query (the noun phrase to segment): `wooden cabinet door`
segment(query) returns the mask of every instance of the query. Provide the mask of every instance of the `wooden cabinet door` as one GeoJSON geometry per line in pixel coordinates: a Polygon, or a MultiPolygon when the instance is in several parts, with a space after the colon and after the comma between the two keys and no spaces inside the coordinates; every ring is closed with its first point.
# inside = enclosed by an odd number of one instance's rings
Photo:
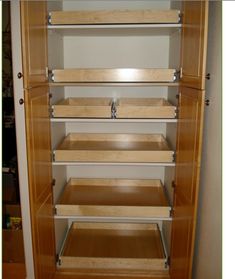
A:
{"type": "Polygon", "coordinates": [[[181,90],[179,102],[179,119],[177,131],[176,166],[175,181],[174,206],[173,204],[174,211],[172,225],[171,254],[170,274],[172,279],[187,279],[191,278],[194,243],[197,212],[197,206],[199,183],[200,164],[202,139],[203,118],[204,106],[204,96],[205,92],[200,90],[182,87],[181,90]]]}
{"type": "Polygon", "coordinates": [[[36,279],[52,279],[55,273],[55,245],[53,209],[52,180],[51,147],[50,121],[49,112],[49,94],[48,81],[46,76],[47,58],[46,1],[21,1],[21,24],[23,69],[24,87],[24,94],[26,121],[27,160],[28,166],[29,189],[30,201],[30,209],[32,232],[33,249],[35,276],[36,279]]]}
{"type": "Polygon", "coordinates": [[[48,64],[47,39],[47,8],[46,1],[34,1],[30,0],[28,1],[21,1],[21,27],[23,62],[23,68],[24,88],[29,88],[37,86],[44,85],[48,82],[48,72],[47,68],[48,64]]]}
{"type": "Polygon", "coordinates": [[[46,278],[45,279],[53,278],[53,274],[55,273],[55,251],[54,228],[53,210],[52,191],[52,177],[51,154],[50,122],[49,117],[49,111],[48,86],[43,87],[39,86],[25,91],[26,130],[27,144],[28,173],[29,179],[30,207],[32,230],[35,275],[36,279],[46,278]]]}
{"type": "Polygon", "coordinates": [[[201,0],[197,1],[184,1],[182,7],[182,22],[183,26],[182,30],[181,49],[181,84],[180,85],[205,90],[206,66],[207,38],[208,28],[208,0],[201,0]]]}

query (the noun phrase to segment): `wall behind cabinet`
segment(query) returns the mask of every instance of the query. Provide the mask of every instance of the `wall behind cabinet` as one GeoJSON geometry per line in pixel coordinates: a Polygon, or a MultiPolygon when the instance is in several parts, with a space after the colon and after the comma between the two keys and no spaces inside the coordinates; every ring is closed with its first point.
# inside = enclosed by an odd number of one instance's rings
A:
{"type": "Polygon", "coordinates": [[[105,8],[106,9],[143,9],[147,7],[150,9],[156,8],[161,9],[166,9],[170,8],[170,5],[171,1],[167,0],[146,0],[142,1],[138,0],[75,0],[77,1],[71,0],[65,0],[67,1],[63,1],[63,10],[71,10],[75,9],[86,10],[100,10],[105,8]]]}
{"type": "Polygon", "coordinates": [[[222,135],[221,119],[222,111],[222,87],[221,78],[222,72],[221,67],[222,59],[221,39],[222,31],[222,2],[216,1],[210,1],[209,12],[209,29],[207,63],[207,72],[211,74],[211,79],[206,84],[206,98],[210,99],[210,106],[205,106],[204,134],[201,173],[201,177],[198,214],[197,230],[195,248],[194,268],[193,279],[221,279],[222,277],[222,199],[221,161],[222,135]]]}

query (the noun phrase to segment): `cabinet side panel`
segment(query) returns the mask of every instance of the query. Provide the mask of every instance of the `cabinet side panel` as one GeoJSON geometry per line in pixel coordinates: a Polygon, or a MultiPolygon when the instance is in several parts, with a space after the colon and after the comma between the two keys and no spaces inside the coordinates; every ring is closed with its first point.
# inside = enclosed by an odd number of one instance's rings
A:
{"type": "MultiPolygon", "coordinates": [[[[197,229],[195,250],[193,270],[193,274],[195,279],[211,278],[216,279],[222,278],[222,103],[222,76],[222,1],[210,1],[209,16],[208,52],[207,63],[207,71],[211,74],[211,78],[206,84],[206,98],[210,99],[211,105],[206,107],[205,114],[205,121],[203,139],[202,166],[201,169],[201,184],[199,198],[198,220],[197,229]]],[[[224,119],[225,123],[231,124],[224,119]]],[[[231,125],[227,127],[231,130],[231,125]]],[[[228,141],[232,142],[231,137],[228,141]]],[[[230,94],[229,99],[231,103],[230,94]]],[[[230,113],[233,113],[231,109],[230,113]]]]}

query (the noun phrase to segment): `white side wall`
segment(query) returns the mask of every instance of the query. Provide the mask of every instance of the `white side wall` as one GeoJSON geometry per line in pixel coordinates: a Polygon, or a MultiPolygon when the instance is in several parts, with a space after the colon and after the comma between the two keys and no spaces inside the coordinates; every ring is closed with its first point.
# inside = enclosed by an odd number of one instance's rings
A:
{"type": "Polygon", "coordinates": [[[23,229],[24,251],[25,256],[26,276],[27,279],[34,279],[34,274],[33,251],[31,229],[30,202],[29,199],[28,165],[27,164],[27,151],[26,142],[25,109],[24,105],[20,105],[19,102],[20,99],[24,99],[23,79],[16,78],[19,72],[23,73],[22,64],[21,34],[20,25],[20,4],[18,0],[11,2],[11,26],[12,52],[13,74],[14,97],[16,130],[17,154],[20,196],[21,204],[22,225],[23,229]]]}
{"type": "Polygon", "coordinates": [[[170,7],[170,1],[166,0],[159,0],[155,1],[151,0],[102,0],[81,0],[77,1],[69,0],[71,1],[67,0],[63,2],[63,10],[74,10],[78,9],[83,10],[92,10],[113,9],[144,9],[147,7],[151,9],[155,8],[162,9],[169,9],[170,7]]]}
{"type": "Polygon", "coordinates": [[[221,58],[222,52],[221,45],[222,17],[221,19],[222,9],[222,2],[216,1],[210,1],[209,14],[209,26],[207,72],[211,74],[211,78],[206,85],[206,96],[210,101],[210,106],[205,107],[204,135],[201,174],[199,201],[198,221],[197,228],[193,275],[193,279],[221,279],[222,277],[222,218],[222,196],[221,153],[222,143],[221,139],[222,129],[221,125],[222,103],[222,90],[221,77],[222,73],[221,66],[221,58]]]}

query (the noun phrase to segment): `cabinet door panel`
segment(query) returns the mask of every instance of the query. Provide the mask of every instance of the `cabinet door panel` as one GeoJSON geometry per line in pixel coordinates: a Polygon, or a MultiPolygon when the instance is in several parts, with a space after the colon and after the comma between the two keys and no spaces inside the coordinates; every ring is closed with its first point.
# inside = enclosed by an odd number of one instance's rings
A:
{"type": "Polygon", "coordinates": [[[26,130],[27,152],[29,187],[31,220],[34,263],[35,275],[35,279],[52,279],[55,273],[55,251],[54,228],[52,190],[51,184],[52,182],[51,147],[49,109],[49,95],[48,82],[46,70],[47,66],[47,12],[46,1],[21,1],[20,11],[21,13],[21,33],[23,68],[25,110],[26,118],[26,130]]]}
{"type": "Polygon", "coordinates": [[[25,90],[26,129],[27,143],[27,149],[29,181],[30,202],[30,206],[32,225],[32,233],[35,273],[37,279],[42,278],[48,279],[53,277],[55,270],[55,255],[54,226],[53,211],[52,190],[51,186],[52,180],[51,153],[50,134],[49,106],[48,91],[48,86],[43,87],[37,87],[29,90],[25,90]]]}
{"type": "Polygon", "coordinates": [[[201,136],[202,132],[202,101],[204,93],[190,88],[182,88],[180,96],[179,107],[179,122],[177,130],[177,157],[176,180],[180,183],[175,192],[191,203],[195,197],[195,188],[193,186],[196,182],[197,173],[197,168],[200,163],[201,136]],[[193,185],[191,187],[188,185],[193,185]]]}
{"type": "Polygon", "coordinates": [[[199,182],[200,162],[201,154],[203,113],[204,101],[204,91],[188,88],[181,88],[181,91],[179,103],[179,118],[177,132],[177,150],[175,182],[176,186],[174,196],[174,216],[172,224],[171,260],[170,272],[173,279],[179,278],[182,279],[187,279],[191,278],[192,261],[194,245],[194,238],[196,222],[197,205],[199,182]]]}
{"type": "Polygon", "coordinates": [[[30,170],[32,173],[30,174],[31,178],[30,181],[31,185],[32,198],[36,205],[40,199],[42,202],[51,190],[52,173],[51,166],[51,148],[49,109],[49,99],[48,95],[49,89],[46,85],[46,87],[39,87],[33,88],[29,90],[25,90],[26,119],[27,131],[27,139],[28,143],[27,148],[29,161],[31,165],[30,170]]]}
{"type": "Polygon", "coordinates": [[[191,213],[192,208],[183,200],[182,200],[176,195],[174,200],[175,212],[174,211],[175,216],[172,233],[172,238],[171,263],[171,267],[170,271],[172,279],[189,279],[191,275],[190,264],[190,259],[189,261],[191,255],[190,251],[192,246],[191,237],[193,224],[192,223],[192,211],[191,213]]]}
{"type": "Polygon", "coordinates": [[[47,73],[47,14],[46,1],[21,1],[21,19],[22,41],[23,67],[24,88],[30,88],[35,86],[42,85],[48,82],[47,73]]]}
{"type": "Polygon", "coordinates": [[[186,86],[199,89],[205,89],[206,63],[207,34],[208,32],[208,1],[206,0],[198,1],[184,1],[182,10],[183,14],[182,22],[183,26],[182,30],[181,53],[181,61],[182,73],[181,82],[182,86],[186,86]]]}
{"type": "Polygon", "coordinates": [[[49,279],[53,278],[55,271],[55,254],[54,231],[54,224],[53,215],[52,200],[52,196],[53,195],[49,194],[44,203],[34,212],[35,218],[34,227],[35,225],[35,231],[34,233],[37,241],[35,244],[37,251],[35,258],[36,278],[42,278],[49,279]]]}

